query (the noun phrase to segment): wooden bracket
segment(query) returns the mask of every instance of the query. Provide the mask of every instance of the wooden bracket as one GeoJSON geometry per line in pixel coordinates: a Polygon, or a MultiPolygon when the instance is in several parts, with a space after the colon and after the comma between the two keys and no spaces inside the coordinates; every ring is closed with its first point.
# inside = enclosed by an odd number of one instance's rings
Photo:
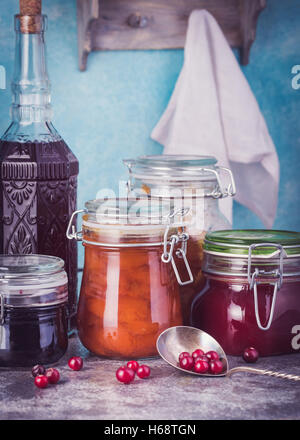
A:
{"type": "Polygon", "coordinates": [[[93,50],[92,41],[92,34],[91,30],[93,22],[99,18],[99,0],[77,0],[77,18],[78,40],[79,69],[82,71],[86,70],[87,60],[88,54],[93,50]]]}
{"type": "Polygon", "coordinates": [[[188,18],[193,9],[206,9],[215,17],[223,31],[230,45],[241,50],[241,64],[248,64],[251,45],[255,39],[257,20],[260,13],[266,6],[266,0],[174,0],[170,1],[154,0],[77,0],[78,41],[79,61],[79,67],[82,71],[86,69],[88,55],[91,51],[102,50],[174,49],[184,47],[188,18]]]}

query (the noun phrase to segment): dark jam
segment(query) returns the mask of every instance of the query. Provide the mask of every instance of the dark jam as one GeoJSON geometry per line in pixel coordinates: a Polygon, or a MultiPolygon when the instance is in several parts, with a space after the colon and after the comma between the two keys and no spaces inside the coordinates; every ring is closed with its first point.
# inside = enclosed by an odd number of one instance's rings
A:
{"type": "MultiPolygon", "coordinates": [[[[279,354],[300,352],[300,321],[299,280],[288,281],[284,280],[281,288],[277,293],[274,315],[269,330],[262,330],[258,327],[255,314],[253,292],[246,281],[207,277],[206,285],[194,301],[192,308],[192,325],[208,333],[216,339],[228,355],[241,355],[246,347],[255,347],[261,356],[277,355],[279,354]]],[[[258,284],[258,303],[259,315],[262,325],[265,326],[269,319],[275,286],[268,284],[258,284]]]]}
{"type": "Polygon", "coordinates": [[[66,351],[68,344],[66,314],[66,307],[63,303],[55,306],[51,306],[26,308],[20,308],[6,309],[5,316],[5,322],[0,328],[0,367],[31,367],[38,363],[47,365],[57,362],[63,355],[66,351]]]}
{"type": "Polygon", "coordinates": [[[78,161],[65,142],[61,141],[40,143],[28,142],[14,142],[0,141],[0,254],[29,254],[33,253],[61,257],[65,262],[65,267],[69,281],[69,299],[68,314],[74,315],[76,307],[77,272],[77,246],[75,240],[67,240],[66,231],[69,219],[73,211],[76,210],[78,161]]]}

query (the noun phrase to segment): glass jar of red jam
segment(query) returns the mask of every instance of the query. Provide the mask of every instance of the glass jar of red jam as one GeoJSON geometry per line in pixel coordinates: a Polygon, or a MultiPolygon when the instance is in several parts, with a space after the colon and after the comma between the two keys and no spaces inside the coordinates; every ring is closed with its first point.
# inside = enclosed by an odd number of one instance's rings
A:
{"type": "Polygon", "coordinates": [[[217,165],[217,159],[211,156],[185,155],[158,155],[154,156],[142,156],[135,159],[124,159],[124,163],[128,168],[129,173],[128,188],[129,194],[156,197],[169,202],[172,209],[181,208],[190,208],[185,218],[188,223],[186,230],[189,235],[189,244],[187,254],[194,280],[191,284],[180,286],[180,293],[183,317],[183,324],[190,325],[190,312],[192,301],[204,284],[204,278],[201,270],[203,255],[203,241],[206,233],[210,231],[230,228],[231,224],[219,210],[219,200],[227,198],[221,203],[233,203],[230,199],[235,193],[235,185],[231,170],[217,165]]]}
{"type": "Polygon", "coordinates": [[[82,221],[82,233],[71,232],[72,217],[70,221],[70,228],[67,233],[69,238],[82,239],[85,250],[85,260],[78,308],[77,321],[79,338],[85,347],[96,355],[112,358],[136,358],[157,356],[156,340],[160,333],[169,327],[182,324],[182,318],[178,284],[191,282],[191,275],[185,254],[188,238],[184,233],[182,223],[175,224],[175,216],[166,215],[157,204],[153,205],[151,200],[113,199],[109,200],[94,200],[86,203],[82,221]],[[180,275],[176,264],[181,258],[186,264],[186,271],[180,275]]]}
{"type": "Polygon", "coordinates": [[[61,258],[39,255],[0,255],[0,367],[31,367],[36,364],[51,364],[58,361],[64,354],[68,346],[66,309],[68,298],[68,290],[67,275],[64,269],[64,262],[61,258]]]}
{"type": "Polygon", "coordinates": [[[192,303],[192,325],[201,329],[212,335],[229,355],[241,355],[246,348],[251,346],[256,348],[261,356],[300,352],[300,233],[286,231],[264,230],[227,230],[213,232],[206,235],[204,246],[204,253],[203,270],[206,280],[205,286],[192,303]]]}

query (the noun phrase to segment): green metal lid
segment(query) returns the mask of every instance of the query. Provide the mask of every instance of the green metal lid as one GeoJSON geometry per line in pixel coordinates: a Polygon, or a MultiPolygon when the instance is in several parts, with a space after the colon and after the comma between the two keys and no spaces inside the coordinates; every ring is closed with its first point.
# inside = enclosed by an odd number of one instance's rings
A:
{"type": "Polygon", "coordinates": [[[270,230],[250,229],[248,230],[227,230],[215,231],[207,234],[205,238],[204,247],[205,252],[223,255],[234,256],[243,255],[247,256],[249,252],[249,246],[256,244],[261,245],[252,251],[253,256],[264,258],[275,256],[278,252],[278,245],[283,247],[287,256],[293,256],[300,255],[300,233],[298,232],[279,230],[270,230]],[[266,243],[266,247],[262,245],[266,243]],[[273,243],[275,247],[271,247],[273,243]]]}

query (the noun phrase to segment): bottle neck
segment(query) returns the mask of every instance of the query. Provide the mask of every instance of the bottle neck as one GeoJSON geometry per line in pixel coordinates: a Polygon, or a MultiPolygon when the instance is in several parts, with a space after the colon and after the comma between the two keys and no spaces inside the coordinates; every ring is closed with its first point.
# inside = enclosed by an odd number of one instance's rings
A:
{"type": "Polygon", "coordinates": [[[15,23],[16,37],[15,68],[12,83],[12,99],[11,112],[12,122],[1,138],[1,141],[18,142],[56,142],[62,140],[50,121],[52,116],[50,89],[50,83],[47,72],[44,36],[46,21],[46,16],[37,15],[39,16],[15,16],[15,23]]]}
{"type": "Polygon", "coordinates": [[[45,21],[45,17],[40,16],[41,24],[40,29],[34,33],[27,33],[21,32],[20,19],[17,15],[15,19],[16,30],[15,68],[12,83],[12,90],[13,96],[11,110],[12,121],[25,125],[39,123],[50,122],[52,113],[51,108],[50,83],[47,72],[44,36],[45,21]]]}

